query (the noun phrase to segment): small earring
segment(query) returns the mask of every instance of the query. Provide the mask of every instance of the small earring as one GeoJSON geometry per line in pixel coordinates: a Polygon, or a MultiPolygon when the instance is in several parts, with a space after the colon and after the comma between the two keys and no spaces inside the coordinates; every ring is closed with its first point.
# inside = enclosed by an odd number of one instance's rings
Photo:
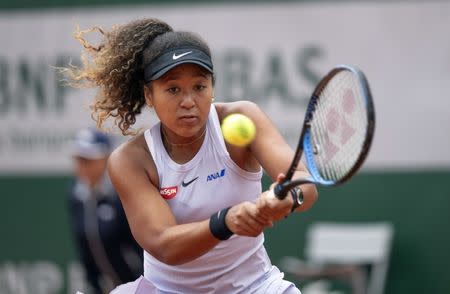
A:
{"type": "Polygon", "coordinates": [[[211,99],[211,102],[214,102],[215,100],[215,98],[213,96],[211,99]]]}

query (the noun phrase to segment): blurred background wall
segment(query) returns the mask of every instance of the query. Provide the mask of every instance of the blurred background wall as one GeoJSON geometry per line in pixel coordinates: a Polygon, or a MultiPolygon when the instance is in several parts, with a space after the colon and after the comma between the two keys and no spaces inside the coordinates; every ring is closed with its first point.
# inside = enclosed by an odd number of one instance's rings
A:
{"type": "MultiPolygon", "coordinates": [[[[93,90],[76,90],[63,86],[53,66],[79,63],[80,46],[71,36],[77,25],[84,29],[97,24],[105,28],[137,18],[156,17],[165,20],[176,29],[195,31],[204,37],[212,47],[217,74],[216,101],[253,100],[267,112],[291,145],[295,145],[308,98],[318,80],[334,65],[343,63],[357,66],[366,73],[373,92],[377,113],[377,124],[374,144],[369,157],[361,173],[344,186],[330,189],[320,188],[320,200],[310,212],[289,217],[267,232],[266,244],[275,265],[285,255],[303,256],[306,228],[316,221],[349,222],[387,221],[393,224],[395,232],[385,293],[450,293],[450,280],[447,273],[450,262],[449,210],[450,206],[450,36],[450,3],[446,1],[147,1],[75,1],[0,1],[0,293],[74,293],[81,279],[68,226],[65,198],[71,175],[69,151],[70,140],[77,129],[93,125],[87,107],[94,94],[93,90]]],[[[146,111],[138,121],[137,127],[149,127],[157,120],[150,111],[146,111]]],[[[264,187],[268,186],[269,180],[264,177],[264,187]]]]}

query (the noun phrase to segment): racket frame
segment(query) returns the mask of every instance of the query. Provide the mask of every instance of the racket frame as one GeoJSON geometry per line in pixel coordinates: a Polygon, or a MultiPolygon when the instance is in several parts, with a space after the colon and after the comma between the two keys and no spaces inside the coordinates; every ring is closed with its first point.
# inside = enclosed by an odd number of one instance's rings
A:
{"type": "Polygon", "coordinates": [[[314,90],[307,107],[301,133],[293,159],[286,174],[284,181],[276,185],[274,189],[274,193],[277,198],[281,199],[285,198],[289,190],[296,186],[307,183],[312,183],[327,186],[335,186],[344,183],[354,175],[359,169],[363,163],[369,152],[375,129],[375,112],[371,92],[366,78],[362,71],[354,67],[346,65],[338,65],[322,78],[314,90]],[[363,94],[368,122],[366,130],[366,136],[360,153],[355,163],[349,171],[343,177],[336,181],[323,179],[318,170],[314,160],[314,151],[312,146],[310,137],[311,121],[318,101],[321,93],[330,80],[341,71],[350,71],[357,77],[359,85],[363,94]],[[303,153],[305,153],[306,165],[311,176],[292,180],[294,174],[299,163],[303,153]]]}

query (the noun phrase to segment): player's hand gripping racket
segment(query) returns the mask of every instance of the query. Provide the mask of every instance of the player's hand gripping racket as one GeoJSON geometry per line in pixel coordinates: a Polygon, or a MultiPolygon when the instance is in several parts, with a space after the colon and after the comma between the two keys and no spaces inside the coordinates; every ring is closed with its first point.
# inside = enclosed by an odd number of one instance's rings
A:
{"type": "Polygon", "coordinates": [[[352,177],[363,163],[370,149],[375,127],[375,113],[372,99],[368,83],[364,75],[360,70],[345,65],[341,65],[334,68],[319,82],[312,95],[307,108],[302,130],[294,158],[283,181],[275,186],[274,193],[279,200],[285,198],[289,190],[296,186],[306,183],[313,183],[328,186],[338,185],[352,177]],[[306,166],[310,174],[309,177],[292,179],[301,158],[304,153],[306,166]]]}

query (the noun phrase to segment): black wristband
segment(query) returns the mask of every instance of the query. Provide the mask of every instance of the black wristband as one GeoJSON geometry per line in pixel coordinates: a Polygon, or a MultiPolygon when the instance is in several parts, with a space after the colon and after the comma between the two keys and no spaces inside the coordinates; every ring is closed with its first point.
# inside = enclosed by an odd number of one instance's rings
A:
{"type": "Polygon", "coordinates": [[[230,238],[233,234],[233,233],[227,226],[225,222],[225,218],[228,211],[231,207],[226,207],[228,208],[223,209],[212,215],[211,214],[209,225],[210,230],[214,237],[215,237],[220,240],[226,240],[230,238]]]}
{"type": "Polygon", "coordinates": [[[301,188],[297,186],[297,187],[292,188],[289,192],[290,192],[291,196],[293,199],[293,204],[291,209],[291,213],[302,204],[303,200],[303,194],[301,188]]]}

